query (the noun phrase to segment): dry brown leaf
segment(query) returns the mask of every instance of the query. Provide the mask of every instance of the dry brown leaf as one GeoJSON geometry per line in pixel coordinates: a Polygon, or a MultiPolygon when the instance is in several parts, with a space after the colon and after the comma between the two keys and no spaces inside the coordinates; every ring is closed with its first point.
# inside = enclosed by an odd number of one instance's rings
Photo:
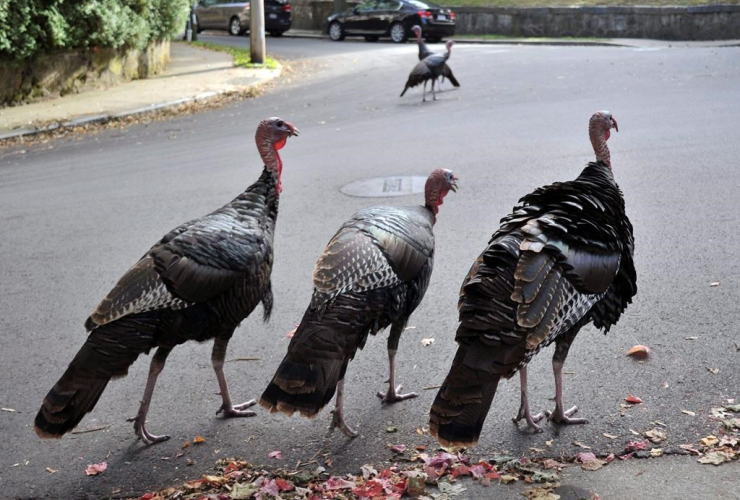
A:
{"type": "Polygon", "coordinates": [[[602,435],[610,439],[615,439],[619,437],[618,435],[615,435],[607,433],[602,433],[602,435]]]}
{"type": "Polygon", "coordinates": [[[561,496],[553,492],[550,488],[544,487],[536,487],[527,489],[521,494],[530,500],[559,500],[561,496]]]}
{"type": "Polygon", "coordinates": [[[659,457],[663,455],[663,449],[659,448],[654,448],[650,450],[650,456],[654,458],[655,458],[659,457]]]}
{"type": "Polygon", "coordinates": [[[196,436],[193,441],[194,444],[201,444],[207,442],[205,441],[207,440],[200,436],[196,436]]]}
{"type": "Polygon", "coordinates": [[[703,445],[706,446],[711,446],[717,444],[719,441],[717,437],[713,435],[710,435],[700,440],[703,445]]]}
{"type": "Polygon", "coordinates": [[[717,368],[711,368],[707,367],[707,370],[713,374],[715,375],[719,373],[719,369],[717,368]]]}
{"type": "Polygon", "coordinates": [[[507,474],[501,476],[500,479],[504,484],[506,484],[517,481],[518,479],[517,477],[512,475],[507,474]]]}
{"type": "Polygon", "coordinates": [[[640,398],[635,396],[631,394],[629,394],[625,399],[625,401],[631,404],[639,404],[643,402],[640,398]]]}
{"type": "Polygon", "coordinates": [[[626,354],[633,357],[642,359],[647,358],[650,352],[650,348],[646,346],[642,345],[636,345],[630,348],[626,354]]]}
{"type": "Polygon", "coordinates": [[[551,447],[553,443],[553,442],[552,438],[551,440],[548,440],[545,442],[546,446],[551,447]]]}
{"type": "Polygon", "coordinates": [[[660,429],[655,428],[644,432],[644,435],[652,442],[656,444],[663,441],[667,439],[667,433],[660,429]]]}
{"type": "Polygon", "coordinates": [[[595,471],[601,469],[607,462],[604,460],[599,459],[595,459],[582,463],[581,467],[583,470],[590,471],[595,471]]]}
{"type": "Polygon", "coordinates": [[[695,412],[687,410],[681,410],[682,412],[683,413],[690,416],[695,416],[696,414],[695,412]]]}

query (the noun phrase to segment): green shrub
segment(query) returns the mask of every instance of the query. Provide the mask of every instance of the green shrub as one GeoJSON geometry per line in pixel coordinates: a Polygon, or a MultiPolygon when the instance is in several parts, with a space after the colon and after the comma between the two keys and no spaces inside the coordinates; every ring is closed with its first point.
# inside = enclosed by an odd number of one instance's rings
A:
{"type": "Polygon", "coordinates": [[[0,59],[25,60],[53,50],[96,47],[107,48],[131,47],[142,48],[150,41],[170,37],[182,30],[188,15],[190,0],[0,0],[0,59]]]}

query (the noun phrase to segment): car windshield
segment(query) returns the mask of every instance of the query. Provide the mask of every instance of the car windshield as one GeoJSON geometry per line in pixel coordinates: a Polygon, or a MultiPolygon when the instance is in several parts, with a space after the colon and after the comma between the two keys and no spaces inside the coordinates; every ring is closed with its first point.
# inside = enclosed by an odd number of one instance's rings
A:
{"type": "Polygon", "coordinates": [[[440,8],[440,6],[432,3],[430,2],[425,2],[418,0],[406,0],[406,2],[410,5],[415,8],[421,9],[436,8],[440,8]]]}

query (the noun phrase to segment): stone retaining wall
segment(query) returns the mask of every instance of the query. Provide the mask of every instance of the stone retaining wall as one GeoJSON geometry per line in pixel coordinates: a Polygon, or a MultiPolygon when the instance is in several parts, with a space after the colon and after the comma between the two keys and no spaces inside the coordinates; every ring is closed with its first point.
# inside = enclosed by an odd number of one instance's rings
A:
{"type": "Polygon", "coordinates": [[[140,78],[145,78],[163,72],[170,58],[170,44],[169,40],[150,43],[144,50],[134,49],[123,50],[115,49],[99,49],[68,51],[45,55],[22,65],[0,60],[0,105],[5,105],[35,101],[76,92],[140,78]]]}
{"type": "MultiPolygon", "coordinates": [[[[547,8],[489,7],[452,7],[457,15],[457,34],[491,34],[522,37],[553,37],[648,38],[670,40],[699,40],[740,39],[740,6],[728,5],[711,5],[690,7],[557,7],[547,8]]],[[[294,0],[293,28],[325,30],[326,19],[333,11],[333,2],[326,0],[294,0]]],[[[350,9],[355,2],[348,2],[350,9]]],[[[444,4],[443,0],[436,3],[444,4]]]]}

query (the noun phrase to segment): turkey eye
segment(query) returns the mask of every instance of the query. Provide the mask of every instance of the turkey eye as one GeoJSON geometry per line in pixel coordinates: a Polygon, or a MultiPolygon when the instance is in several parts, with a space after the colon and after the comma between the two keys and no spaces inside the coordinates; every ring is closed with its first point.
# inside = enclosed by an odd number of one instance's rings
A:
{"type": "Polygon", "coordinates": [[[278,121],[277,124],[278,127],[282,128],[284,126],[284,122],[282,121],[278,121]]]}

